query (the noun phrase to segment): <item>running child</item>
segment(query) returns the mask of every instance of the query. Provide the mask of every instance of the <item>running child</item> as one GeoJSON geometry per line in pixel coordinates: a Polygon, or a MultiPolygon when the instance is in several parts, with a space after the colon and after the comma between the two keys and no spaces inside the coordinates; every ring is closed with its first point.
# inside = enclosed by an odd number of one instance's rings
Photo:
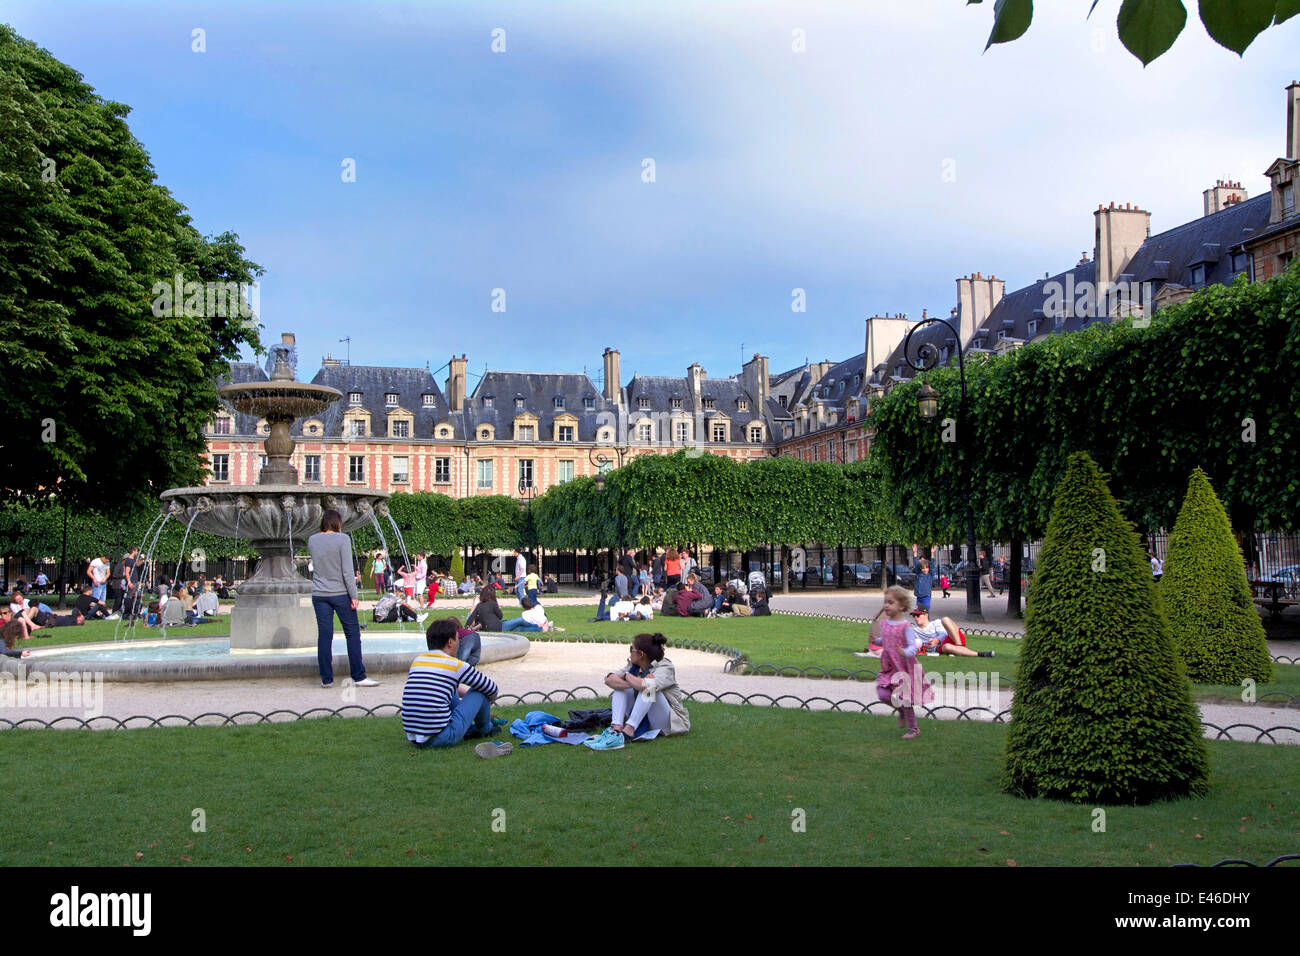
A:
{"type": "Polygon", "coordinates": [[[870,637],[877,638],[883,646],[881,652],[881,666],[877,679],[877,693],[880,700],[889,704],[899,711],[899,726],[907,729],[902,739],[913,739],[920,736],[915,710],[916,705],[927,703],[933,698],[933,692],[917,659],[917,642],[909,636],[908,613],[911,607],[911,599],[907,590],[897,585],[885,589],[882,609],[873,620],[870,637]]]}

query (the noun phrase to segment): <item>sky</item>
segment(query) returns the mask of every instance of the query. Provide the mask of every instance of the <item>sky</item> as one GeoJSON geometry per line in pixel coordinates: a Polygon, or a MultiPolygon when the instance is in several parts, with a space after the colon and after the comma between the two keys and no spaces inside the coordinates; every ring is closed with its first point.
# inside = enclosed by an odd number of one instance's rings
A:
{"type": "Polygon", "coordinates": [[[938,0],[771,3],[694,0],[591,2],[86,3],[0,0],[0,20],[79,71],[102,97],[130,105],[130,128],[150,153],[158,176],[207,235],[233,230],[265,272],[259,294],[264,343],[295,332],[304,379],[327,353],[360,364],[443,369],[450,355],[468,355],[472,386],[483,368],[588,373],[599,383],[604,347],[620,349],[624,384],[633,374],[680,375],[697,360],[714,376],[734,375],[753,353],[768,355],[772,372],[862,352],[865,319],[873,314],[946,315],[955,303],[955,278],[977,272],[1006,279],[1008,293],[1091,254],[1097,203],[1131,202],[1151,211],[1153,234],[1202,215],[1201,192],[1219,179],[1238,179],[1252,196],[1268,189],[1262,171],[1284,151],[1285,86],[1300,77],[1300,18],[1262,34],[1241,59],[1208,38],[1194,11],[1175,46],[1145,70],[1116,37],[1117,0],[1103,0],[1088,20],[1085,3],[1040,3],[1025,37],[984,51],[994,5],[938,0]],[[799,289],[807,311],[791,310],[799,289]]]}

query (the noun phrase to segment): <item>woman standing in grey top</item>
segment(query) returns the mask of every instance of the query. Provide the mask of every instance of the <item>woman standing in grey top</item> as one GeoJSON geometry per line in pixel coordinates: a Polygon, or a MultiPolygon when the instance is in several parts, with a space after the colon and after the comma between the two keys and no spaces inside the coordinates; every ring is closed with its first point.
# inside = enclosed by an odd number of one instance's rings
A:
{"type": "Polygon", "coordinates": [[[318,660],[323,688],[333,685],[333,656],[332,649],[334,616],[337,612],[345,634],[352,681],[357,686],[377,686],[378,682],[367,677],[362,658],[357,610],[359,603],[353,570],[353,559],[350,537],[341,533],[342,519],[338,510],[329,509],[322,514],[320,532],[307,539],[313,568],[312,589],[312,603],[318,626],[318,660]]]}

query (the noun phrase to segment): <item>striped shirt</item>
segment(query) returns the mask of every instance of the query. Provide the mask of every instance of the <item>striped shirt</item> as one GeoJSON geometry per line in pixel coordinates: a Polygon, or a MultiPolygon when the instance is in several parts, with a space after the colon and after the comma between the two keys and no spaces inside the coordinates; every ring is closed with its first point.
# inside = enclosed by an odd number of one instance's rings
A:
{"type": "Polygon", "coordinates": [[[450,656],[439,649],[419,655],[412,663],[402,695],[402,724],[409,740],[422,743],[442,732],[450,721],[453,707],[459,700],[457,690],[459,683],[492,699],[498,695],[497,685],[489,678],[467,663],[450,656]]]}

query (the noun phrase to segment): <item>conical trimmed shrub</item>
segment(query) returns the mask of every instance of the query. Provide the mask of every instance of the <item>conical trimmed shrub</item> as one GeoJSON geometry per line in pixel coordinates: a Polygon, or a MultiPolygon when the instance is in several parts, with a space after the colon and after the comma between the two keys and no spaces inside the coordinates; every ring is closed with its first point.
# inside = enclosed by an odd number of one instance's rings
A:
{"type": "Polygon", "coordinates": [[[1005,790],[1024,797],[1042,796],[1088,803],[1135,804],[1202,794],[1207,787],[1208,763],[1198,714],[1150,576],[1150,566],[1131,523],[1124,518],[1096,463],[1084,453],[1073,454],[1057,487],[1045,542],[1039,556],[1026,613],[1026,632],[1012,704],[1003,785],[1005,790]]]}
{"type": "Polygon", "coordinates": [[[1168,551],[1159,588],[1169,618],[1174,645],[1191,680],[1197,683],[1239,685],[1247,678],[1263,683],[1272,680],[1273,668],[1264,630],[1246,578],[1244,561],[1224,509],[1203,469],[1197,468],[1192,473],[1185,498],[1169,540],[1168,551]]]}

